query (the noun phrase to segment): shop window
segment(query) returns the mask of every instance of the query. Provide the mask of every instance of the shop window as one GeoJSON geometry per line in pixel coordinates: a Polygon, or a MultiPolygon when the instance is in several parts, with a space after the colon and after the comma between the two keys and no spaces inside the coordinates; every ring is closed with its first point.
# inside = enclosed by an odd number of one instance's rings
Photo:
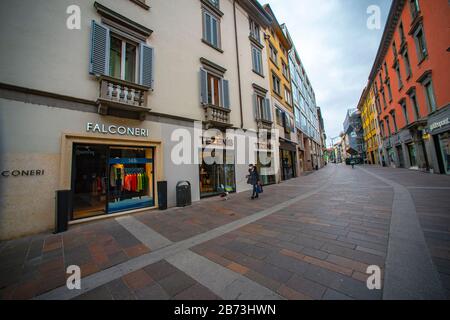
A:
{"type": "Polygon", "coordinates": [[[73,203],[73,210],[72,219],[75,220],[95,216],[150,207],[154,207],[154,169],[153,165],[154,153],[154,148],[120,147],[115,147],[103,145],[81,145],[74,145],[72,177],[73,203]]]}
{"type": "Polygon", "coordinates": [[[235,192],[236,190],[235,178],[234,151],[225,149],[225,148],[216,147],[215,149],[202,149],[202,163],[200,166],[200,175],[199,180],[201,197],[205,197],[214,196],[226,192],[235,192]],[[215,161],[216,157],[216,153],[221,153],[220,158],[224,160],[220,162],[215,161]]]}

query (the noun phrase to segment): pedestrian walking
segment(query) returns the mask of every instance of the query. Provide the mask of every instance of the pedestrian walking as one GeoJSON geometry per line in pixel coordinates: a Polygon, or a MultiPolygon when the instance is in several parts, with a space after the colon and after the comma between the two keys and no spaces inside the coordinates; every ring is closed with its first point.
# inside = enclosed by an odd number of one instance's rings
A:
{"type": "Polygon", "coordinates": [[[252,195],[251,200],[259,198],[260,188],[260,184],[259,175],[256,166],[252,165],[250,165],[249,168],[249,173],[247,183],[251,185],[252,185],[252,195]]]}

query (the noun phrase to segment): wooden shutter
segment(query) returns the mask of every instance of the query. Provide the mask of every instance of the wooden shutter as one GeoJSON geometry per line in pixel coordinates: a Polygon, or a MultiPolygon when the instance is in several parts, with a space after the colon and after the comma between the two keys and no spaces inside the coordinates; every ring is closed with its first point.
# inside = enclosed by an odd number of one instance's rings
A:
{"type": "Polygon", "coordinates": [[[206,70],[202,69],[200,69],[200,86],[201,90],[200,94],[201,98],[201,103],[205,105],[209,104],[208,103],[208,79],[206,70]]]}
{"type": "Polygon", "coordinates": [[[272,121],[272,117],[270,101],[267,97],[265,100],[264,98],[265,104],[266,120],[271,121],[272,121]]]}
{"type": "Polygon", "coordinates": [[[89,73],[96,75],[108,75],[109,71],[109,51],[110,43],[109,28],[92,21],[91,34],[90,58],[90,62],[89,73]]]}
{"type": "Polygon", "coordinates": [[[222,80],[222,87],[223,103],[223,107],[228,109],[230,108],[230,104],[229,87],[229,81],[227,80],[222,80]]]}
{"type": "Polygon", "coordinates": [[[141,43],[140,46],[140,79],[139,83],[152,89],[154,88],[154,48],[150,47],[145,44],[141,43]]]}

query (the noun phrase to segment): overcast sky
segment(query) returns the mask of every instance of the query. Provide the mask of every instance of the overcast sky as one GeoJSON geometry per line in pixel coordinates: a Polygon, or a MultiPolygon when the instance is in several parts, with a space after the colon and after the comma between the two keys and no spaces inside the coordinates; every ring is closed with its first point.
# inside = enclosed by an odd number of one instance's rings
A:
{"type": "MultiPolygon", "coordinates": [[[[278,19],[279,23],[286,23],[303,63],[316,95],[317,104],[321,107],[325,123],[325,127],[328,138],[337,137],[342,130],[347,108],[356,108],[363,89],[366,84],[381,38],[392,0],[260,0],[260,4],[269,3],[278,19]],[[367,8],[372,5],[377,5],[381,10],[381,30],[368,30],[367,25],[368,17],[367,8]]],[[[328,143],[332,142],[329,138],[328,143]]]]}

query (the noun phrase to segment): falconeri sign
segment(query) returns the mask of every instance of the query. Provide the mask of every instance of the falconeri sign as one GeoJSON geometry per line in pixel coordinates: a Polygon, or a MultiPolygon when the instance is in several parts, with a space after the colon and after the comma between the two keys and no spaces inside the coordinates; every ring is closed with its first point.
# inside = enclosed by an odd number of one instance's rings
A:
{"type": "Polygon", "coordinates": [[[112,125],[108,125],[88,122],[86,125],[86,131],[88,132],[106,134],[119,135],[123,136],[144,137],[149,137],[149,129],[138,128],[122,126],[112,125]]]}

